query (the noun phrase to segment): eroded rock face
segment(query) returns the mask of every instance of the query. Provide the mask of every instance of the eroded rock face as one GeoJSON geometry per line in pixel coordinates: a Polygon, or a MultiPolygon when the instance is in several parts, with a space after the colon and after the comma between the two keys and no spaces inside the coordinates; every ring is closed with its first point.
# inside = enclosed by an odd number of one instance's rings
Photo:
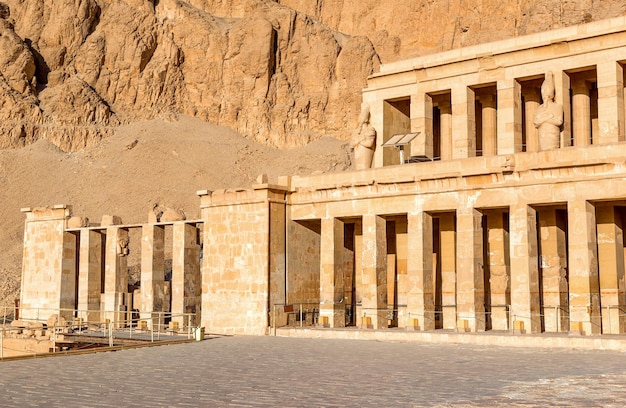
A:
{"type": "Polygon", "coordinates": [[[113,132],[118,125],[147,119],[175,117],[179,112],[232,128],[249,138],[279,147],[298,146],[327,135],[348,141],[360,110],[360,93],[368,76],[377,70],[380,63],[422,54],[620,15],[626,11],[626,5],[621,1],[562,0],[517,2],[485,1],[452,1],[445,3],[429,0],[415,0],[392,5],[374,0],[355,2],[340,0],[63,0],[52,2],[17,0],[0,1],[0,148],[23,146],[44,137],[64,150],[77,150],[96,143],[113,132]]]}

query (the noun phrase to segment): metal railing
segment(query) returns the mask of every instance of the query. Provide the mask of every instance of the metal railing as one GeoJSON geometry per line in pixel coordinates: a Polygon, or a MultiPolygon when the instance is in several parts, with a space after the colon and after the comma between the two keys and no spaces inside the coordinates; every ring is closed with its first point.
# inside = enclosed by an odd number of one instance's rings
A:
{"type": "Polygon", "coordinates": [[[116,338],[123,338],[132,339],[142,334],[146,337],[147,333],[151,342],[159,341],[162,335],[184,335],[188,339],[197,335],[196,331],[200,329],[196,324],[197,318],[196,313],[146,312],[143,317],[137,310],[121,311],[37,308],[19,308],[20,320],[25,326],[5,327],[16,320],[19,309],[15,306],[0,306],[3,313],[2,320],[3,325],[0,329],[0,359],[4,358],[4,340],[7,334],[13,332],[21,332],[25,330],[40,330],[48,332],[53,345],[52,352],[56,351],[57,336],[61,334],[86,335],[92,336],[97,333],[108,341],[109,346],[114,346],[116,338]],[[86,317],[98,315],[100,319],[90,320],[86,317]],[[117,316],[117,320],[104,317],[110,317],[117,316]],[[49,320],[52,325],[47,325],[49,320]],[[51,320],[51,316],[57,316],[51,320]]]}

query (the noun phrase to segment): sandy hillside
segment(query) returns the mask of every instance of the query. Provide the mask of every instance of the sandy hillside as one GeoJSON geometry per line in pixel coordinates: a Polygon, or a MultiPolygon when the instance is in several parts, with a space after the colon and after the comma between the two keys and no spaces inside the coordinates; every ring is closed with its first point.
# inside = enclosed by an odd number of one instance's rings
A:
{"type": "Polygon", "coordinates": [[[138,223],[147,221],[147,214],[154,204],[184,209],[188,219],[199,217],[197,190],[242,187],[250,187],[259,174],[267,173],[272,183],[280,175],[309,174],[315,171],[341,171],[350,166],[349,152],[346,145],[334,139],[326,138],[301,148],[289,150],[275,150],[248,140],[230,129],[209,124],[198,119],[182,116],[175,121],[167,122],[160,120],[137,123],[119,128],[115,135],[96,146],[74,153],[65,153],[43,140],[20,150],[0,150],[0,180],[2,203],[0,210],[2,250],[0,254],[0,304],[10,303],[18,295],[20,275],[24,217],[19,208],[71,203],[75,215],[85,216],[98,223],[103,214],[120,215],[124,223],[138,223]]]}

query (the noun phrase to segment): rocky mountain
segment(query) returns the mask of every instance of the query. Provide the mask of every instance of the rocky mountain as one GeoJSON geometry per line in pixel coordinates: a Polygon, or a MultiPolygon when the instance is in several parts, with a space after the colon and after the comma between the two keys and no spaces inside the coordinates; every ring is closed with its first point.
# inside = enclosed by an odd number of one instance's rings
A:
{"type": "Polygon", "coordinates": [[[0,0],[0,148],[22,147],[44,138],[66,151],[77,151],[113,134],[118,126],[151,119],[170,120],[183,113],[217,125],[227,126],[252,140],[282,148],[302,145],[326,135],[347,141],[360,109],[360,90],[365,86],[367,76],[375,72],[380,64],[403,58],[620,15],[626,11],[626,2],[615,0],[418,0],[394,2],[371,0],[181,0],[0,0]]]}

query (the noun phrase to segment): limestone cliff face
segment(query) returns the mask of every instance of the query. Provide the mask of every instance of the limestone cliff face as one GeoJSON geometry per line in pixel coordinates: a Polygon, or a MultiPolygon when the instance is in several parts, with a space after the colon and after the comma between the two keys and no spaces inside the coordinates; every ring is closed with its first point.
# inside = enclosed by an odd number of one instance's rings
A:
{"type": "Polygon", "coordinates": [[[557,0],[502,2],[498,0],[418,0],[398,2],[327,0],[64,0],[49,2],[28,0],[0,0],[0,148],[19,147],[43,137],[65,150],[77,150],[90,145],[111,134],[119,124],[161,117],[171,118],[182,112],[213,123],[228,126],[248,137],[278,147],[295,146],[328,135],[347,140],[360,111],[360,92],[367,78],[383,62],[619,15],[626,11],[623,1],[557,0]]]}

